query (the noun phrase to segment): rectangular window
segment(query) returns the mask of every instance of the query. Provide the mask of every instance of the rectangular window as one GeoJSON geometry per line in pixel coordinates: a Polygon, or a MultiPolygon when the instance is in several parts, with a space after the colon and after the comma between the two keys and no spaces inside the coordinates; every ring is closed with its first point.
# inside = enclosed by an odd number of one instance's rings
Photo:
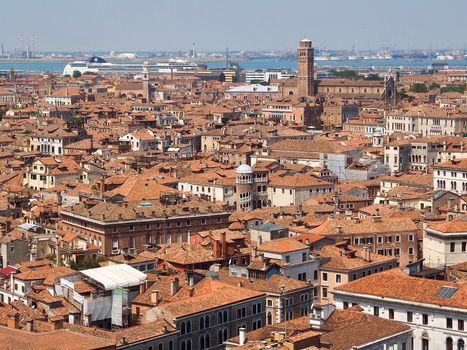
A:
{"type": "Polygon", "coordinates": [[[389,318],[390,319],[394,319],[394,309],[390,308],[388,312],[389,318]]]}
{"type": "Polygon", "coordinates": [[[427,314],[423,314],[422,317],[422,321],[423,325],[428,325],[428,316],[427,314]]]}
{"type": "Polygon", "coordinates": [[[327,298],[328,296],[328,289],[324,287],[322,289],[322,298],[327,298]]]}
{"type": "Polygon", "coordinates": [[[464,320],[458,320],[458,330],[459,330],[463,331],[464,329],[464,320]]]}
{"type": "Polygon", "coordinates": [[[344,302],[343,305],[343,309],[346,310],[347,310],[349,306],[348,302],[344,302]]]}
{"type": "Polygon", "coordinates": [[[374,316],[379,316],[379,307],[375,306],[374,307],[374,311],[373,309],[374,313],[373,311],[374,316]]]}
{"type": "Polygon", "coordinates": [[[340,274],[336,274],[335,279],[336,279],[336,283],[341,283],[341,275],[340,274]]]}
{"type": "Polygon", "coordinates": [[[328,275],[325,271],[324,273],[323,271],[322,276],[323,281],[327,281],[328,279],[328,275]]]}
{"type": "Polygon", "coordinates": [[[451,242],[450,245],[450,252],[455,252],[455,242],[451,242]]]}
{"type": "Polygon", "coordinates": [[[409,311],[407,311],[407,322],[413,322],[413,313],[409,311]]]}
{"type": "Polygon", "coordinates": [[[452,329],[451,328],[453,327],[453,322],[452,318],[446,318],[446,328],[452,329]]]}

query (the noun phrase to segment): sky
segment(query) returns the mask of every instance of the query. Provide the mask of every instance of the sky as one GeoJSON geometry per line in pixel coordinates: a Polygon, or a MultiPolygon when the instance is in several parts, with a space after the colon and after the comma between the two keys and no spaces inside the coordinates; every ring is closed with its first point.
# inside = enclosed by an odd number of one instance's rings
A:
{"type": "Polygon", "coordinates": [[[0,40],[6,51],[20,47],[20,33],[24,35],[24,46],[34,32],[36,37],[36,51],[108,51],[113,50],[123,52],[146,51],[167,51],[190,50],[194,41],[197,51],[223,50],[227,47],[232,50],[294,50],[299,40],[306,36],[313,41],[315,47],[335,49],[352,49],[353,44],[356,50],[375,49],[386,46],[396,49],[464,48],[467,43],[467,0],[393,0],[389,1],[373,0],[151,0],[4,0],[1,7],[0,40]]]}

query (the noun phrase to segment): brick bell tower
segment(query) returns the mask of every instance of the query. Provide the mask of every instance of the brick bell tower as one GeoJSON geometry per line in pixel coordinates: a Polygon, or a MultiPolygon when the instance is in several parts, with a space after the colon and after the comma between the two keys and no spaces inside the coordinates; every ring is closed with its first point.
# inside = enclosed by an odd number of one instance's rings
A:
{"type": "Polygon", "coordinates": [[[315,95],[314,84],[314,49],[312,46],[312,42],[308,39],[304,39],[300,41],[297,54],[298,58],[298,90],[299,96],[311,96],[315,95]]]}

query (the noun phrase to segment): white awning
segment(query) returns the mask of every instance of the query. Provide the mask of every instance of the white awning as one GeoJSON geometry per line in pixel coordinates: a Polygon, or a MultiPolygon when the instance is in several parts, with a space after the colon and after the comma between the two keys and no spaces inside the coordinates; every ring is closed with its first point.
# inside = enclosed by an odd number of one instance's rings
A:
{"type": "Polygon", "coordinates": [[[81,273],[90,278],[103,285],[106,290],[111,290],[117,288],[126,288],[140,285],[146,281],[147,275],[126,264],[117,264],[119,265],[114,265],[80,271],[81,273]]]}

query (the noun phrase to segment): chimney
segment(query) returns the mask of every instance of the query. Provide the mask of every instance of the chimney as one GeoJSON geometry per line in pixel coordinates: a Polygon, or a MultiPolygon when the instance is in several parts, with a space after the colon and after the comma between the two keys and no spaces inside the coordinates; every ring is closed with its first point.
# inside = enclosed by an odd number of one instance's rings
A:
{"type": "Polygon", "coordinates": [[[371,250],[369,246],[364,246],[363,249],[363,257],[365,261],[370,262],[371,260],[371,250]]]}
{"type": "Polygon", "coordinates": [[[244,327],[240,327],[239,330],[239,345],[242,346],[245,344],[246,338],[246,328],[244,327]]]}
{"type": "Polygon", "coordinates": [[[279,207],[279,218],[282,219],[283,219],[284,213],[284,209],[281,205],[281,207],[279,207]]]}
{"type": "Polygon", "coordinates": [[[338,234],[338,235],[343,233],[343,231],[342,226],[338,225],[336,227],[336,234],[338,234]]]}
{"type": "Polygon", "coordinates": [[[145,292],[147,288],[147,280],[146,283],[141,283],[139,287],[140,291],[139,290],[140,294],[141,294],[145,292]]]}
{"type": "Polygon", "coordinates": [[[53,330],[58,330],[63,329],[63,318],[59,316],[52,318],[51,320],[53,324],[53,330]]]}
{"type": "Polygon", "coordinates": [[[31,319],[28,319],[27,322],[26,330],[29,332],[34,332],[34,321],[31,317],[31,319]]]}
{"type": "Polygon", "coordinates": [[[226,259],[227,257],[227,248],[226,237],[226,233],[227,232],[223,231],[221,233],[221,257],[222,259],[226,259]]]}
{"type": "Polygon", "coordinates": [[[380,212],[379,208],[376,208],[376,212],[374,216],[373,217],[373,221],[376,222],[381,222],[381,219],[380,212]]]}
{"type": "Polygon", "coordinates": [[[240,281],[238,281],[237,284],[238,287],[242,288],[243,287],[243,283],[240,281]]]}
{"type": "Polygon", "coordinates": [[[298,206],[298,214],[299,218],[302,218],[303,216],[303,206],[304,205],[300,204],[298,206]]]}
{"type": "Polygon", "coordinates": [[[191,297],[194,295],[194,289],[193,287],[189,287],[188,290],[188,296],[191,297]]]}
{"type": "Polygon", "coordinates": [[[170,285],[170,291],[172,296],[176,294],[179,289],[179,279],[176,277],[172,279],[170,285]]]}
{"type": "Polygon", "coordinates": [[[7,327],[10,328],[15,329],[19,329],[19,313],[15,311],[11,313],[10,313],[8,317],[7,323],[7,327]]]}
{"type": "Polygon", "coordinates": [[[167,325],[164,324],[163,327],[163,334],[167,334],[168,333],[168,329],[167,325]]]}

